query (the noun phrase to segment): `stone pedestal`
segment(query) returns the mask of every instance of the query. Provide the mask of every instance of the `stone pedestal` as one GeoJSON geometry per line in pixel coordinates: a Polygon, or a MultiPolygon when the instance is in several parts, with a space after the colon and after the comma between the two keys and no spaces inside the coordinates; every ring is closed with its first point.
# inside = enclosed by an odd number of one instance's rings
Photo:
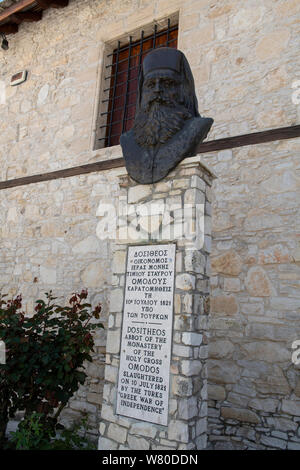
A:
{"type": "Polygon", "coordinates": [[[100,425],[99,449],[170,450],[205,449],[207,439],[207,375],[209,291],[209,257],[211,242],[211,184],[214,176],[201,162],[198,156],[185,160],[161,182],[150,185],[138,185],[127,176],[120,176],[120,202],[118,212],[116,238],[113,244],[112,275],[106,358],[104,393],[102,408],[102,421],[100,425]],[[176,243],[173,322],[168,413],[168,424],[165,426],[115,414],[116,408],[124,294],[124,288],[126,281],[126,259],[128,246],[165,244],[176,243]]]}

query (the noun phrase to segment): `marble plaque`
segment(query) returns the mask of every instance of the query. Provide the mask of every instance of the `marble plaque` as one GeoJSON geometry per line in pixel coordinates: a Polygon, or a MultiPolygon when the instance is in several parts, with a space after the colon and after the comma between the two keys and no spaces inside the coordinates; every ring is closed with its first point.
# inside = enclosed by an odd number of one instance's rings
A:
{"type": "Polygon", "coordinates": [[[168,422],[168,404],[171,348],[173,315],[174,275],[176,244],[167,244],[165,245],[134,246],[128,247],[128,252],[123,317],[121,349],[116,412],[121,415],[166,426],[168,422]]]}

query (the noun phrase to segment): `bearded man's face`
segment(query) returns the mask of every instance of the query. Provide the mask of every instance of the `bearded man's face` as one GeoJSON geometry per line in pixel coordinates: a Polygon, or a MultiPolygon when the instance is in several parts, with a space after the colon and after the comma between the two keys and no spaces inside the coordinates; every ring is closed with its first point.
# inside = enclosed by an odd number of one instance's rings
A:
{"type": "Polygon", "coordinates": [[[164,105],[173,104],[179,104],[180,95],[180,86],[181,84],[180,79],[175,72],[167,69],[163,71],[161,70],[152,72],[147,74],[144,80],[142,95],[142,99],[141,104],[142,108],[148,107],[155,103],[159,103],[164,105]]]}
{"type": "Polygon", "coordinates": [[[181,85],[181,77],[176,72],[166,69],[150,72],[145,76],[142,91],[140,110],[135,117],[135,122],[133,128],[134,135],[138,144],[143,147],[155,146],[166,142],[183,127],[185,120],[192,117],[190,113],[181,103],[180,95],[181,85]]]}

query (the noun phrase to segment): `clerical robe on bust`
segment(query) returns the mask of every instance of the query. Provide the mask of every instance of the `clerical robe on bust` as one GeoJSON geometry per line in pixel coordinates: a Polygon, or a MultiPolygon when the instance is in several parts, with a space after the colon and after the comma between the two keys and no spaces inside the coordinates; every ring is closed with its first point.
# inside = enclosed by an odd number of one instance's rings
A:
{"type": "Polygon", "coordinates": [[[197,144],[203,141],[207,135],[214,119],[201,117],[198,111],[198,106],[192,73],[186,58],[182,52],[171,48],[164,47],[153,50],[145,57],[139,79],[137,103],[134,125],[130,131],[122,135],[120,141],[127,170],[132,179],[141,184],[147,184],[154,183],[164,178],[184,158],[194,155],[197,144]]]}

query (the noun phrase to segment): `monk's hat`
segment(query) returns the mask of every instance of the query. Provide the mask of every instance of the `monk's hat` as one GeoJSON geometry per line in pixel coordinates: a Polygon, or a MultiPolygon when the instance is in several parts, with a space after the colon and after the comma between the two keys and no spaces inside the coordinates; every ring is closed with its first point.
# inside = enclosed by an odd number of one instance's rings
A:
{"type": "Polygon", "coordinates": [[[145,58],[143,64],[143,72],[146,76],[148,73],[158,69],[170,69],[176,72],[180,73],[181,69],[181,63],[183,59],[183,53],[179,50],[168,47],[163,47],[152,50],[145,58]]]}
{"type": "Polygon", "coordinates": [[[196,96],[193,76],[187,60],[184,54],[180,51],[176,49],[168,47],[160,47],[149,52],[146,56],[140,71],[138,89],[137,106],[136,110],[139,111],[141,101],[144,78],[150,72],[157,70],[171,70],[177,72],[182,77],[181,92],[181,101],[187,108],[191,112],[192,116],[199,116],[198,104],[196,96]]]}

